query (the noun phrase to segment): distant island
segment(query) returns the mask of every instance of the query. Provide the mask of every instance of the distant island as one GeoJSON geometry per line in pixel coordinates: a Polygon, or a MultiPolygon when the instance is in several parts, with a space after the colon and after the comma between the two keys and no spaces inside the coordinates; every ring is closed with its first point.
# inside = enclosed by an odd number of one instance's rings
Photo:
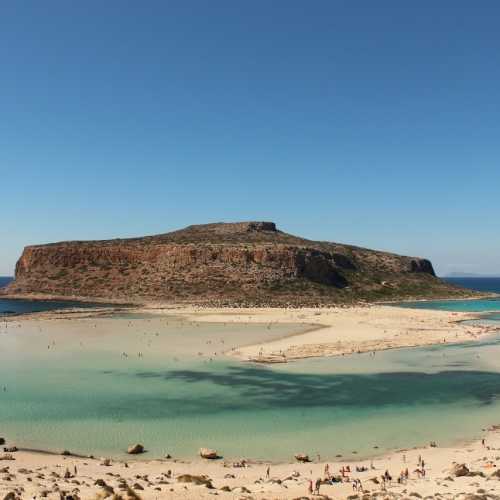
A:
{"type": "Polygon", "coordinates": [[[2,290],[3,295],[36,295],[57,297],[92,298],[120,300],[207,303],[214,305],[311,305],[414,298],[457,297],[473,294],[436,277],[430,260],[404,256],[337,243],[309,240],[281,232],[274,223],[261,221],[194,225],[177,231],[153,236],[97,241],[72,241],[26,247],[16,265],[15,280],[2,290]]]}

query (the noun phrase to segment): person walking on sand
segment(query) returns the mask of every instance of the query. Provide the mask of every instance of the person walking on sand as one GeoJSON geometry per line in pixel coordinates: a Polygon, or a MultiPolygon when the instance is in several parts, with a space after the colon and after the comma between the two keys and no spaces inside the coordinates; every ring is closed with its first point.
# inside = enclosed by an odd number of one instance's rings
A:
{"type": "Polygon", "coordinates": [[[324,468],[324,475],[326,479],[330,479],[329,466],[329,464],[327,463],[324,468]]]}
{"type": "Polygon", "coordinates": [[[321,494],[320,493],[321,480],[319,477],[317,480],[316,478],[314,494],[317,495],[321,494]]]}
{"type": "Polygon", "coordinates": [[[308,492],[311,496],[313,493],[313,483],[311,479],[310,479],[308,483],[308,492]]]}
{"type": "Polygon", "coordinates": [[[266,470],[266,479],[269,479],[270,477],[270,466],[268,466],[266,470]]]}

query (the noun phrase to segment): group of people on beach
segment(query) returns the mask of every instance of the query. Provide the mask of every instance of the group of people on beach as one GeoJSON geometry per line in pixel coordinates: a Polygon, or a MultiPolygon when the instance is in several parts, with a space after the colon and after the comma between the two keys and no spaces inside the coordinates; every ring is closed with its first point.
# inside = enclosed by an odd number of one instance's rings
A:
{"type": "MultiPolygon", "coordinates": [[[[308,487],[308,493],[312,495],[319,495],[321,484],[332,484],[342,482],[352,482],[353,490],[357,491],[363,491],[361,480],[356,478],[351,480],[349,475],[351,471],[350,465],[342,466],[340,470],[340,476],[336,476],[330,472],[330,468],[329,464],[325,464],[324,471],[324,477],[315,480],[317,481],[309,480],[308,487]]],[[[355,471],[360,472],[368,470],[366,467],[357,467],[355,471]]]]}
{"type": "MultiPolygon", "coordinates": [[[[362,484],[360,479],[355,478],[351,480],[349,476],[351,470],[349,465],[341,467],[340,472],[340,476],[336,476],[331,473],[329,464],[326,464],[324,470],[324,475],[323,479],[318,477],[313,483],[313,479],[309,480],[308,485],[308,493],[311,495],[320,495],[320,488],[322,484],[332,484],[342,482],[352,482],[353,490],[357,492],[362,492],[363,490],[362,484]]],[[[368,470],[365,467],[364,470],[368,470]]]]}
{"type": "Polygon", "coordinates": [[[419,454],[418,461],[418,466],[415,470],[414,472],[417,474],[418,478],[423,478],[426,476],[425,463],[425,462],[419,454]]]}
{"type": "MultiPolygon", "coordinates": [[[[353,491],[358,492],[363,492],[363,486],[360,478],[350,478],[351,468],[349,465],[342,466],[339,470],[339,475],[332,474],[329,463],[324,465],[324,474],[323,478],[319,478],[314,481],[311,479],[308,483],[308,493],[311,495],[320,495],[320,488],[322,484],[330,484],[348,482],[352,484],[353,491]]],[[[391,484],[393,478],[388,469],[378,478],[371,479],[381,486],[383,490],[386,490],[387,486],[391,484]]],[[[418,458],[418,466],[415,472],[418,478],[422,478],[426,476],[425,462],[420,455],[418,458]]],[[[397,479],[397,484],[406,484],[410,475],[408,467],[405,467],[400,473],[397,479]]],[[[356,472],[367,472],[369,468],[365,466],[356,466],[356,472]]],[[[373,461],[370,465],[370,469],[374,470],[373,461]]],[[[403,459],[406,464],[406,456],[403,454],[403,459]]]]}

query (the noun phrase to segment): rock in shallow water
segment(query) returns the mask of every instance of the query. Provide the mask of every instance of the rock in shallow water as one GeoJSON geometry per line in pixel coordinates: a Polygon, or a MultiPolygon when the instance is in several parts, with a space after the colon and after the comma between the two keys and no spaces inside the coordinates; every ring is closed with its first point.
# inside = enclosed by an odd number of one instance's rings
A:
{"type": "Polygon", "coordinates": [[[200,448],[199,453],[202,458],[207,459],[216,459],[219,457],[217,451],[212,449],[204,448],[200,448]]]}
{"type": "Polygon", "coordinates": [[[141,444],[137,443],[128,447],[127,453],[130,454],[140,454],[145,452],[144,446],[141,444]]]}

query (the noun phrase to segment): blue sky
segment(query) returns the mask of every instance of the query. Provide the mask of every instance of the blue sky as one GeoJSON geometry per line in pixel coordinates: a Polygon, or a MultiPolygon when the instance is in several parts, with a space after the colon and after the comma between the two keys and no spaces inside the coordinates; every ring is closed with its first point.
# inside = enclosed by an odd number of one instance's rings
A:
{"type": "Polygon", "coordinates": [[[284,230],[312,238],[350,243],[431,258],[440,274],[456,270],[500,274],[500,162],[500,37],[498,33],[499,1],[301,1],[93,1],[46,1],[3,2],[0,6],[0,215],[0,274],[11,274],[24,245],[68,239],[91,239],[159,233],[196,223],[238,220],[273,220],[284,230]]]}

